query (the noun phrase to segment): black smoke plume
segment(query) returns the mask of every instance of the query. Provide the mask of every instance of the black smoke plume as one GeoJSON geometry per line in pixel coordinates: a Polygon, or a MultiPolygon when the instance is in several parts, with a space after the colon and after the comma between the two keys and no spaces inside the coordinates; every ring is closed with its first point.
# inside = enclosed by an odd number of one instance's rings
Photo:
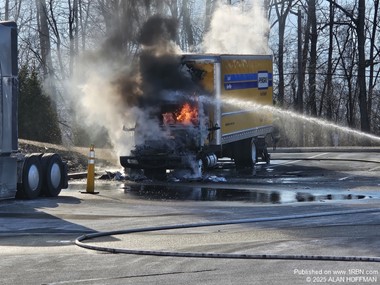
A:
{"type": "Polygon", "coordinates": [[[155,15],[148,19],[141,29],[138,41],[141,44],[145,46],[157,46],[167,43],[171,41],[175,42],[177,35],[178,25],[178,21],[173,18],[166,18],[159,15],[155,15]]]}
{"type": "Polygon", "coordinates": [[[128,107],[132,107],[136,106],[142,108],[155,106],[159,104],[159,101],[165,100],[171,98],[166,98],[171,91],[180,90],[190,90],[194,87],[194,83],[186,72],[181,71],[181,58],[175,40],[177,37],[177,20],[160,16],[153,16],[143,25],[138,38],[141,48],[139,55],[138,62],[129,72],[121,74],[114,82],[121,96],[128,107]]]}

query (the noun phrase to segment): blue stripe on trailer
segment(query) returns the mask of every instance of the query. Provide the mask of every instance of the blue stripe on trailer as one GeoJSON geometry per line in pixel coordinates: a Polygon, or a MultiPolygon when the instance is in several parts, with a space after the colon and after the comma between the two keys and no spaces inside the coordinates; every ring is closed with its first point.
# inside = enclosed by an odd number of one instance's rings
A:
{"type": "Polygon", "coordinates": [[[255,81],[259,78],[258,77],[257,73],[246,73],[244,74],[228,74],[224,75],[224,81],[225,83],[229,82],[250,81],[255,81]]]}

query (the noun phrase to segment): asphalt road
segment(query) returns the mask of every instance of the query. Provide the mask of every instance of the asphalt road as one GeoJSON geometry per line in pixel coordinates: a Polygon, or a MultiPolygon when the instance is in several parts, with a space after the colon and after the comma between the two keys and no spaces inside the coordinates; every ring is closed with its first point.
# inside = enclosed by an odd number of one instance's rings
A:
{"type": "Polygon", "coordinates": [[[149,181],[96,181],[98,195],[82,194],[85,189],[85,180],[70,181],[70,189],[63,191],[58,198],[41,198],[33,201],[21,200],[0,200],[0,284],[311,284],[380,284],[380,262],[303,260],[295,256],[328,256],[338,259],[363,257],[380,258],[380,153],[369,150],[362,151],[332,152],[273,153],[271,165],[259,164],[254,175],[248,172],[237,172],[227,161],[218,169],[208,172],[202,181],[153,182],[149,181]],[[116,254],[85,249],[74,244],[75,239],[84,234],[159,226],[226,222],[233,220],[237,223],[230,224],[116,235],[83,241],[94,246],[153,252],[169,252],[184,256],[159,256],[127,254],[116,254]],[[271,256],[288,256],[286,260],[266,259],[199,258],[185,257],[186,253],[210,253],[242,255],[256,255],[261,258],[271,256]],[[256,221],[262,218],[281,218],[285,219],[269,221],[256,221]]]}

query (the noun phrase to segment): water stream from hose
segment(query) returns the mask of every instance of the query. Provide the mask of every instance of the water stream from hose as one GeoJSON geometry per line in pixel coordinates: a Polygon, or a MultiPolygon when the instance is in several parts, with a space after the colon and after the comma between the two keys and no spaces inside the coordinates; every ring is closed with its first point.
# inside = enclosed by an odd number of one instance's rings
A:
{"type": "Polygon", "coordinates": [[[274,106],[258,104],[250,101],[244,100],[223,98],[223,102],[236,107],[242,110],[250,110],[259,111],[270,113],[278,117],[282,120],[291,120],[295,122],[302,122],[310,126],[317,126],[333,131],[339,131],[349,135],[352,135],[360,139],[365,138],[371,141],[380,143],[380,137],[378,136],[363,132],[347,127],[338,125],[332,122],[322,119],[299,114],[295,112],[289,110],[285,110],[274,106]]]}

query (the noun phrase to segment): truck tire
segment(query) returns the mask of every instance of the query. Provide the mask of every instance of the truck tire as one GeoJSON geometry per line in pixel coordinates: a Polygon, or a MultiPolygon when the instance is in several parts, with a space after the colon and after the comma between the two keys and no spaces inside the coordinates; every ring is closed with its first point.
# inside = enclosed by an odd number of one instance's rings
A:
{"type": "Polygon", "coordinates": [[[270,163],[270,154],[268,153],[268,149],[265,137],[261,137],[256,140],[257,155],[259,158],[260,156],[262,161],[266,162],[267,165],[271,164],[270,163]]]}
{"type": "Polygon", "coordinates": [[[54,153],[47,153],[42,156],[41,160],[43,177],[42,194],[48,197],[55,197],[59,195],[64,185],[65,177],[65,168],[61,158],[58,154],[54,153]]]}
{"type": "Polygon", "coordinates": [[[257,158],[257,154],[255,141],[252,139],[244,139],[246,140],[239,141],[234,143],[234,159],[236,168],[240,169],[245,168],[252,168],[255,166],[257,158]]]}
{"type": "Polygon", "coordinates": [[[32,154],[25,157],[22,169],[22,182],[18,186],[18,192],[17,196],[23,198],[32,199],[37,198],[40,194],[42,187],[42,167],[40,159],[40,155],[36,154],[32,154]]]}
{"type": "Polygon", "coordinates": [[[263,161],[265,161],[268,166],[270,163],[270,153],[269,155],[268,151],[266,147],[262,152],[262,155],[261,156],[263,161]]]}

